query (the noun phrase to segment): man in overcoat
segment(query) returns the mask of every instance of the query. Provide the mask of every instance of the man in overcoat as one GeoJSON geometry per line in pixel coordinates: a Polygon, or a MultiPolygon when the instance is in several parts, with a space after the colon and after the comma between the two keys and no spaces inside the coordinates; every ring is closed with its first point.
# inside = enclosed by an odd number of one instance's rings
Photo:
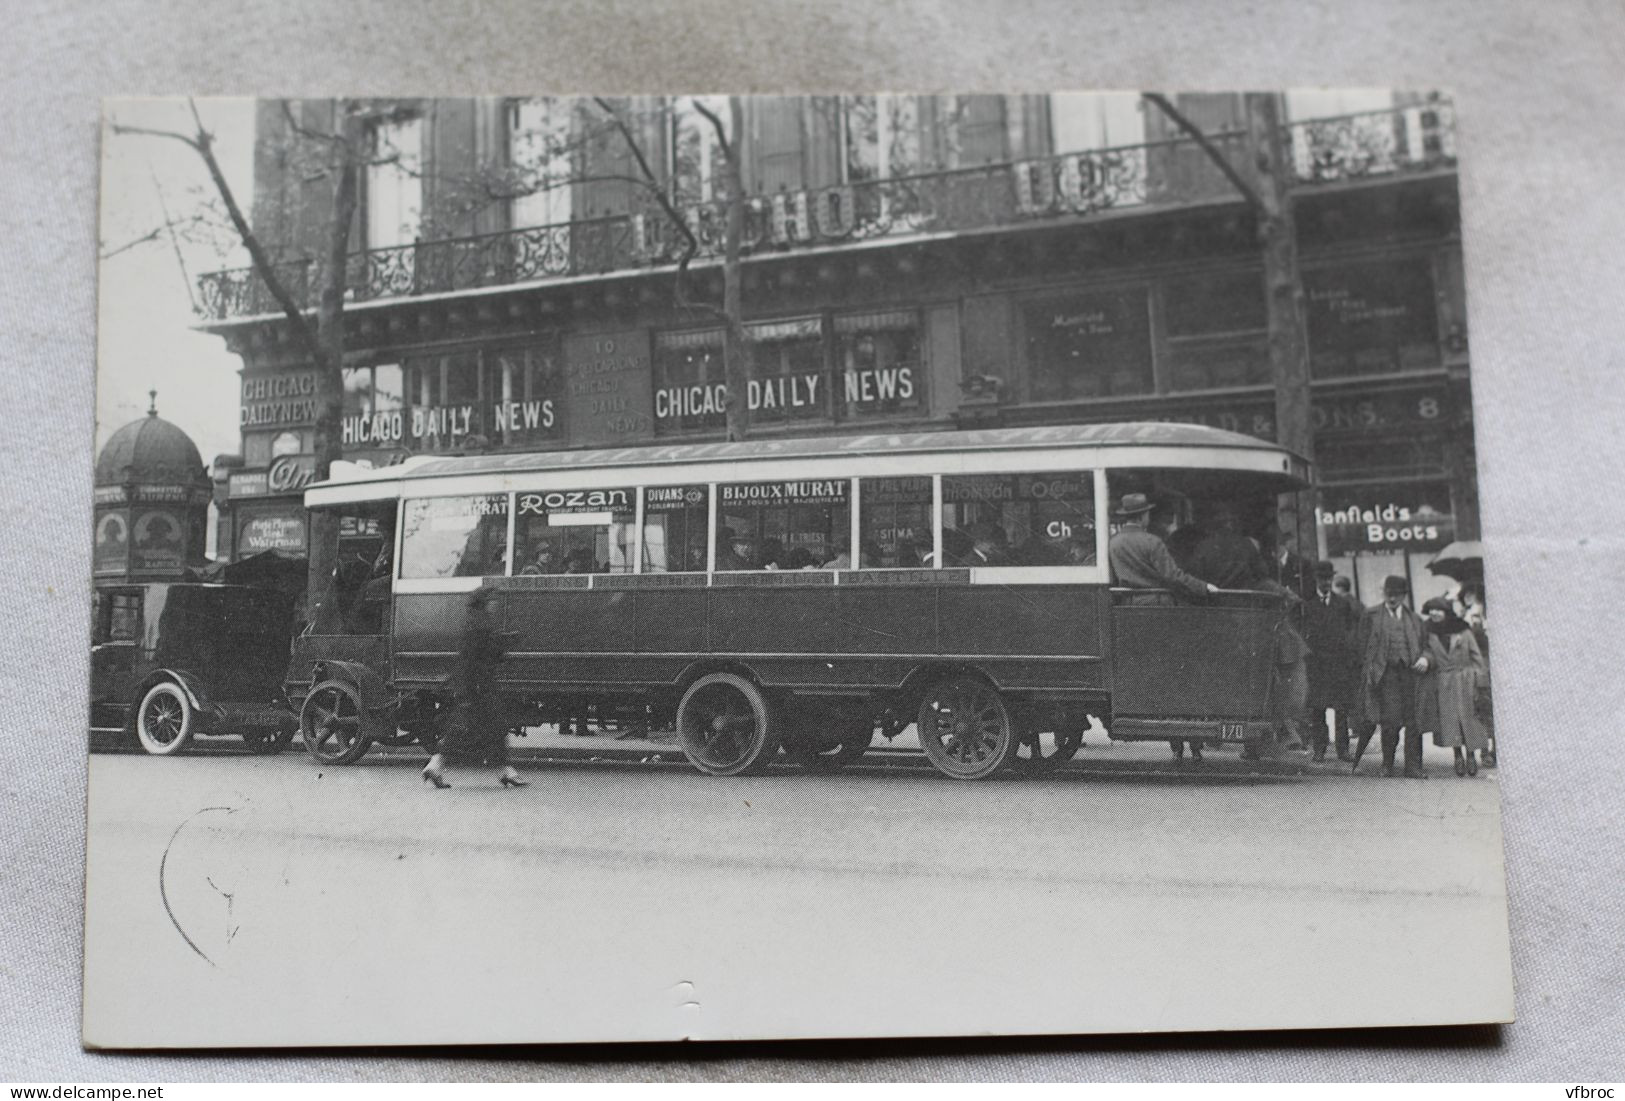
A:
{"type": "Polygon", "coordinates": [[[1410,587],[1405,577],[1391,576],[1384,581],[1384,602],[1364,611],[1356,633],[1355,654],[1359,662],[1359,696],[1361,724],[1360,749],[1365,746],[1380,723],[1384,776],[1394,776],[1394,762],[1401,728],[1405,729],[1405,777],[1425,778],[1422,762],[1422,739],[1416,713],[1418,675],[1426,670],[1426,635],[1422,621],[1406,602],[1410,587]]]}
{"type": "Polygon", "coordinates": [[[1148,521],[1156,505],[1144,493],[1130,493],[1121,498],[1120,507],[1114,514],[1120,528],[1110,539],[1108,552],[1113,584],[1119,587],[1146,591],[1128,594],[1123,602],[1129,604],[1173,604],[1172,590],[1200,600],[1217,591],[1217,587],[1188,573],[1176,564],[1161,535],[1151,530],[1148,521]]]}
{"type": "Polygon", "coordinates": [[[1333,590],[1334,571],[1333,563],[1321,561],[1314,566],[1316,594],[1303,605],[1304,636],[1310,652],[1307,660],[1309,717],[1311,725],[1313,760],[1324,760],[1327,743],[1325,712],[1332,709],[1336,752],[1339,760],[1352,761],[1349,743],[1350,709],[1356,661],[1353,644],[1361,613],[1352,600],[1333,590]]]}

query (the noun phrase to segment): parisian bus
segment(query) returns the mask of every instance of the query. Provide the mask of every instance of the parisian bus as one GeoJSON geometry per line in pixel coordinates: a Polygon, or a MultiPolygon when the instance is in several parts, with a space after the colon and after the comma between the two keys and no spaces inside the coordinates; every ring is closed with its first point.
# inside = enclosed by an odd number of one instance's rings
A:
{"type": "Polygon", "coordinates": [[[285,687],[308,751],[326,764],[352,763],[375,744],[432,744],[444,713],[470,593],[484,587],[507,650],[496,675],[505,714],[515,731],[589,712],[598,720],[673,732],[692,766],[717,777],[757,772],[774,763],[835,768],[910,730],[933,767],[953,779],[984,779],[1012,765],[1041,770],[1072,757],[1093,722],[1113,739],[1253,743],[1270,735],[1273,639],[1284,612],[1278,594],[1228,590],[1194,601],[1114,589],[1107,560],[1116,504],[1131,493],[1156,501],[1164,530],[1198,525],[1222,509],[1266,552],[1273,542],[1278,501],[1311,485],[1306,461],[1272,442],[1192,424],[1132,423],[687,444],[602,450],[421,456],[378,469],[336,462],[328,480],[306,489],[306,508],[338,514],[341,557],[332,609],[296,640],[285,687]]]}

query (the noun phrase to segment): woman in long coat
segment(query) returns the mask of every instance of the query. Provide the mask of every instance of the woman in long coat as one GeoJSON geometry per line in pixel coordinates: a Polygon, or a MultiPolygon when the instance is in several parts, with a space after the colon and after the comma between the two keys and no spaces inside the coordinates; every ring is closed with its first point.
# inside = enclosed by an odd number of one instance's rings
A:
{"type": "Polygon", "coordinates": [[[448,757],[455,763],[499,765],[498,781],[502,787],[522,787],[527,785],[507,759],[507,727],[502,723],[501,706],[496,687],[496,668],[505,654],[504,637],[497,632],[488,608],[493,592],[483,585],[468,596],[458,655],[451,681],[453,705],[437,749],[423,771],[423,779],[438,788],[450,787],[442,774],[448,757]]]}
{"type": "Polygon", "coordinates": [[[1456,775],[1477,775],[1477,753],[1486,749],[1489,741],[1475,711],[1475,693],[1487,676],[1487,665],[1469,624],[1456,615],[1448,600],[1437,598],[1427,601],[1422,608],[1427,622],[1426,658],[1429,666],[1419,688],[1419,722],[1423,729],[1432,729],[1435,745],[1454,749],[1456,775]]]}

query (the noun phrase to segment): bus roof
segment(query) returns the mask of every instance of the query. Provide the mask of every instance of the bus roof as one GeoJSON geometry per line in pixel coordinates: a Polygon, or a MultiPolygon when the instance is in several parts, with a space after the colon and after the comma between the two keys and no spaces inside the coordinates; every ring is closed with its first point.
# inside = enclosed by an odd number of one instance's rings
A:
{"type": "Polygon", "coordinates": [[[347,462],[319,486],[373,482],[410,482],[422,479],[491,474],[517,474],[559,470],[759,460],[1000,451],[1077,446],[1111,448],[1147,447],[1233,450],[1289,457],[1287,467],[1307,478],[1305,461],[1273,442],[1201,425],[1159,422],[1134,422],[941,432],[875,433],[845,436],[655,445],[611,449],[489,453],[457,456],[414,456],[399,464],[374,469],[347,462]]]}

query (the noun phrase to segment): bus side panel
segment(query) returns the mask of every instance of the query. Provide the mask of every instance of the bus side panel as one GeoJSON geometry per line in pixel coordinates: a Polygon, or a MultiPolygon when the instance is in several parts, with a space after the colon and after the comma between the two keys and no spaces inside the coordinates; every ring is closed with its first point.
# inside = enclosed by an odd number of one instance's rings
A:
{"type": "Polygon", "coordinates": [[[1113,650],[1112,654],[1113,710],[1115,715],[1163,718],[1266,719],[1275,625],[1282,614],[1276,609],[1175,606],[1120,606],[1112,608],[1113,650]]]}
{"type": "Polygon", "coordinates": [[[634,649],[634,601],[632,592],[617,591],[517,589],[504,594],[504,629],[515,634],[506,644],[510,652],[554,653],[631,653],[634,649]]]}
{"type": "Polygon", "coordinates": [[[940,588],[939,614],[941,650],[949,654],[1099,657],[1102,653],[1102,590],[1093,586],[1044,586],[974,585],[940,588]]]}
{"type": "Polygon", "coordinates": [[[838,616],[837,589],[830,585],[803,587],[714,587],[709,590],[710,652],[719,655],[738,655],[785,653],[831,654],[841,652],[842,633],[838,616]]]}
{"type": "Polygon", "coordinates": [[[707,652],[707,590],[702,588],[637,591],[635,595],[635,648],[639,653],[656,654],[699,654],[707,652]]]}
{"type": "Polygon", "coordinates": [[[937,626],[937,586],[862,587],[838,589],[838,652],[844,654],[899,654],[930,655],[940,653],[937,626]]]}

